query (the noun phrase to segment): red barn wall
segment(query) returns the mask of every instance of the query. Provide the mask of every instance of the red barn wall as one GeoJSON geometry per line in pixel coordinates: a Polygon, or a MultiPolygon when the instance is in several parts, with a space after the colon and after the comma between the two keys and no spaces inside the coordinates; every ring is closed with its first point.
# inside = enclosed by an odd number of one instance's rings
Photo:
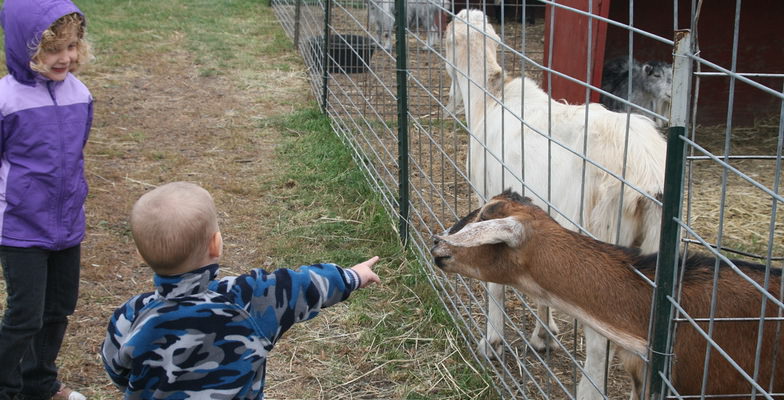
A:
{"type": "MultiPolygon", "coordinates": [[[[737,68],[738,72],[784,73],[784,39],[776,22],[784,21],[784,0],[756,0],[743,3],[740,11],[737,68]]],[[[703,3],[698,28],[700,57],[726,68],[731,67],[736,0],[711,0],[703,3]]],[[[581,80],[586,78],[587,18],[557,8],[554,16],[552,68],[581,80]]],[[[736,80],[732,119],[735,124],[750,125],[756,120],[780,114],[781,100],[736,80]]],[[[594,59],[592,70],[592,82],[600,83],[603,60],[629,53],[629,30],[594,20],[592,48],[594,59]]],[[[726,77],[702,77],[700,84],[700,96],[698,104],[698,122],[702,124],[726,123],[729,98],[730,79],[726,77]]],[[[675,28],[672,3],[658,0],[635,0],[633,22],[635,27],[671,39],[675,28]]],[[[672,61],[672,47],[634,33],[633,40],[634,57],[640,61],[657,60],[672,61]]],[[[591,0],[593,4],[593,12],[619,22],[628,23],[629,17],[628,1],[591,0]]],[[[553,97],[572,103],[585,103],[585,89],[568,80],[552,78],[553,97]]],[[[679,0],[678,27],[690,27],[691,0],[679,0]]],[[[550,28],[552,7],[547,7],[545,19],[545,61],[549,55],[550,28]]],[[[752,79],[780,92],[784,84],[782,78],[754,78],[752,79]]],[[[564,4],[587,11],[588,0],[564,0],[564,4]]],[[[598,101],[598,93],[591,94],[591,101],[598,101]]],[[[707,73],[711,68],[703,67],[707,73]]]]}

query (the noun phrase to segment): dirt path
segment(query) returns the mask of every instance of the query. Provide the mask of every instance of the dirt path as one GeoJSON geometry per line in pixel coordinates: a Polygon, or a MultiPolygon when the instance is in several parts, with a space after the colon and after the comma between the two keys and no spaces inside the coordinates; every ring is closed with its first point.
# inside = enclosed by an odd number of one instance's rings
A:
{"type": "MultiPolygon", "coordinates": [[[[80,299],[61,354],[61,372],[63,380],[92,399],[113,399],[120,398],[103,371],[98,354],[108,319],[115,307],[131,296],[151,289],[150,271],[137,259],[126,221],[133,202],[148,189],[165,182],[184,180],[198,182],[211,191],[221,212],[221,226],[226,241],[223,274],[240,273],[247,266],[264,265],[264,224],[250,224],[266,217],[258,202],[264,202],[267,194],[261,190],[276,177],[275,144],[280,140],[280,132],[263,126],[264,119],[288,113],[307,104],[310,90],[305,81],[301,63],[291,53],[259,61],[261,65],[287,64],[288,72],[270,70],[260,71],[251,78],[234,75],[201,76],[192,55],[181,50],[151,58],[131,58],[120,67],[108,67],[98,63],[81,76],[95,96],[95,121],[86,151],[87,176],[91,190],[86,206],[88,217],[87,236],[83,244],[83,264],[80,299]]],[[[186,39],[175,32],[163,40],[172,41],[175,48],[186,39]]],[[[285,386],[270,394],[277,398],[295,398],[285,392],[285,386]]],[[[268,18],[259,22],[278,29],[271,11],[268,18]]]]}

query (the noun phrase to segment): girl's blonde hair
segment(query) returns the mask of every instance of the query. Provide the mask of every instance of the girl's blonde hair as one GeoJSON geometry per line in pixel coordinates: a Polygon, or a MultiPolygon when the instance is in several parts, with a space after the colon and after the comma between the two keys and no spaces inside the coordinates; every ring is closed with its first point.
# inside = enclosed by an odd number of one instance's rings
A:
{"type": "Polygon", "coordinates": [[[49,72],[47,66],[41,63],[41,56],[47,52],[56,52],[64,47],[69,45],[68,41],[71,36],[70,34],[74,32],[78,39],[77,44],[77,58],[76,62],[71,64],[70,69],[72,73],[78,71],[81,66],[86,64],[91,57],[89,44],[85,38],[85,30],[84,19],[79,13],[72,13],[64,16],[55,21],[48,29],[44,30],[38,43],[34,48],[35,51],[31,58],[30,64],[30,68],[35,71],[41,73],[49,72]]]}

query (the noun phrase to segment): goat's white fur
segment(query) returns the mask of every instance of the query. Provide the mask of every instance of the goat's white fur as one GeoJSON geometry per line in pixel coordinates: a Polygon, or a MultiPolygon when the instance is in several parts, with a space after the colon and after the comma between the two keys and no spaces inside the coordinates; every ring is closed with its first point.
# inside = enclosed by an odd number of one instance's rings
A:
{"type": "Polygon", "coordinates": [[[468,224],[465,228],[456,234],[441,238],[446,242],[453,246],[460,247],[467,247],[488,244],[504,243],[510,247],[517,247],[525,237],[524,227],[513,216],[508,218],[496,219],[468,224]]]}
{"type": "MultiPolygon", "coordinates": [[[[550,212],[558,222],[569,229],[577,230],[579,222],[598,239],[626,246],[632,245],[635,239],[642,240],[637,245],[646,253],[656,252],[659,240],[660,207],[626,184],[622,187],[618,179],[592,165],[557,143],[582,154],[587,136],[586,156],[649,195],[662,193],[666,144],[650,119],[639,115],[630,115],[627,140],[627,115],[609,111],[599,104],[570,105],[554,101],[528,77],[506,80],[496,60],[496,50],[500,39],[480,10],[462,10],[445,30],[446,69],[452,80],[450,104],[453,110],[462,101],[470,132],[468,166],[469,180],[481,202],[509,187],[533,198],[536,204],[546,209],[545,198],[558,210],[550,212]],[[624,166],[624,152],[629,162],[624,166]],[[616,235],[616,228],[620,222],[620,232],[616,235]]],[[[590,329],[585,329],[588,344],[585,369],[590,378],[582,377],[578,387],[578,399],[600,399],[602,394],[595,389],[604,383],[606,340],[590,329]]],[[[489,297],[487,333],[478,350],[491,357],[490,346],[500,355],[503,330],[503,285],[488,283],[489,297]]],[[[538,323],[531,337],[531,345],[541,351],[551,344],[551,337],[538,323]]],[[[539,307],[539,315],[554,335],[559,332],[547,307],[539,307]]]]}

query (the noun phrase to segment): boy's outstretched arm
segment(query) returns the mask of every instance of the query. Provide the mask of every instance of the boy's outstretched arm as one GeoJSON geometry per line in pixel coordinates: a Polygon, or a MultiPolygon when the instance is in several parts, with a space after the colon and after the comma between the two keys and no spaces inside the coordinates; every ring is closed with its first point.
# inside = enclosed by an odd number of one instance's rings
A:
{"type": "Polygon", "coordinates": [[[293,324],[313,318],[324,308],[345,300],[355,290],[381,281],[371,268],[378,260],[377,256],[349,268],[344,269],[334,264],[325,263],[302,266],[295,270],[282,268],[269,273],[260,269],[254,269],[249,274],[221,279],[217,292],[233,291],[239,294],[238,299],[242,299],[243,307],[257,320],[265,336],[274,344],[293,324]]]}

